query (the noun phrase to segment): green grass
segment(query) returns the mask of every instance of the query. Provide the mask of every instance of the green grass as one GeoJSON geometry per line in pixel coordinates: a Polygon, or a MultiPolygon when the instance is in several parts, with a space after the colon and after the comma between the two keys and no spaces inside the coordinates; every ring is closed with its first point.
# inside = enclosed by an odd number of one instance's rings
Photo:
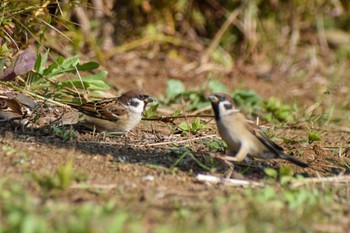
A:
{"type": "Polygon", "coordinates": [[[350,197],[345,194],[349,191],[347,187],[329,188],[321,188],[303,187],[296,189],[281,186],[275,183],[259,189],[253,189],[231,188],[229,192],[206,201],[205,199],[194,199],[190,201],[176,197],[172,198],[166,208],[158,208],[153,205],[148,205],[139,200],[130,200],[126,202],[119,202],[113,199],[99,203],[85,202],[78,204],[74,204],[55,198],[46,200],[34,195],[25,188],[30,180],[21,184],[10,180],[1,179],[0,184],[0,232],[16,232],[20,233],[39,232],[139,232],[270,232],[316,232],[321,230],[327,232],[327,229],[341,229],[345,230],[350,222],[348,215],[350,208],[350,197]]]}

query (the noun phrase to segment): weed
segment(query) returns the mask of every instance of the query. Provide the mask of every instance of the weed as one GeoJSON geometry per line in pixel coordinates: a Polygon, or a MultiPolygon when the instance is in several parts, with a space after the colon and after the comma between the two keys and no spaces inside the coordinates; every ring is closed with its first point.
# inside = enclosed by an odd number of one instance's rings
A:
{"type": "Polygon", "coordinates": [[[235,89],[233,93],[232,92],[232,97],[237,106],[242,109],[242,111],[250,115],[254,113],[256,114],[258,111],[262,109],[263,102],[262,101],[261,97],[257,95],[257,93],[253,90],[249,90],[235,89]]]}
{"type": "Polygon", "coordinates": [[[206,98],[203,90],[199,91],[193,90],[187,91],[185,88],[184,84],[179,80],[170,79],[169,81],[168,79],[168,85],[166,91],[166,97],[160,98],[160,102],[164,105],[169,106],[170,104],[177,103],[185,104],[185,110],[188,111],[193,111],[197,109],[200,109],[204,107],[209,105],[209,103],[206,98]]]}
{"type": "Polygon", "coordinates": [[[316,141],[321,141],[321,137],[318,133],[314,132],[310,132],[308,135],[308,143],[310,144],[316,141]]]}
{"type": "Polygon", "coordinates": [[[196,117],[194,121],[190,122],[185,121],[180,123],[177,127],[179,130],[188,134],[189,133],[195,134],[199,131],[205,129],[209,128],[208,127],[207,125],[201,123],[201,121],[199,117],[196,117]]]}
{"type": "Polygon", "coordinates": [[[180,148],[173,148],[171,151],[170,155],[178,157],[175,162],[171,165],[171,169],[174,169],[175,167],[179,167],[185,170],[189,170],[188,165],[190,165],[190,162],[191,160],[195,162],[195,164],[196,164],[203,169],[208,171],[212,171],[213,165],[212,160],[203,162],[201,161],[194,155],[192,150],[191,149],[191,148],[182,147],[180,148]]]}
{"type": "Polygon", "coordinates": [[[79,96],[79,91],[77,94],[77,90],[90,91],[92,96],[98,96],[100,91],[108,89],[109,87],[103,80],[106,76],[108,72],[102,71],[92,75],[82,76],[80,72],[92,71],[98,68],[99,64],[95,62],[89,62],[82,64],[80,64],[79,56],[75,56],[64,59],[64,58],[60,56],[50,65],[46,67],[49,54],[49,49],[42,57],[40,53],[38,53],[36,62],[34,68],[34,72],[27,79],[26,85],[30,90],[39,92],[40,94],[45,95],[51,94],[51,92],[41,92],[44,90],[49,90],[53,88],[55,91],[54,96],[47,96],[51,98],[54,97],[61,100],[69,100],[73,97],[79,96]],[[69,73],[77,76],[78,77],[62,80],[62,77],[66,77],[69,73]]]}
{"type": "Polygon", "coordinates": [[[267,112],[267,115],[265,115],[265,119],[270,122],[274,120],[280,121],[281,122],[292,121],[293,119],[292,108],[291,106],[286,104],[282,104],[281,101],[273,97],[270,98],[264,102],[264,106],[267,112]]]}
{"type": "Polygon", "coordinates": [[[66,129],[53,126],[51,127],[57,137],[61,138],[64,141],[69,141],[75,138],[76,134],[75,131],[71,130],[66,130],[66,129]]]}
{"type": "Polygon", "coordinates": [[[148,106],[144,112],[144,117],[147,118],[154,118],[159,117],[157,113],[157,110],[159,106],[159,103],[151,103],[153,104],[148,104],[148,106]]]}
{"type": "Polygon", "coordinates": [[[214,138],[209,141],[203,142],[209,147],[207,148],[211,151],[216,150],[214,151],[224,152],[226,147],[227,147],[226,143],[222,140],[220,139],[214,138]]]}
{"type": "Polygon", "coordinates": [[[79,177],[74,173],[73,169],[73,165],[72,161],[69,161],[68,163],[62,166],[58,167],[56,171],[53,176],[48,174],[46,175],[42,175],[32,174],[33,178],[46,193],[53,190],[64,190],[70,186],[75,180],[75,179],[79,177]]]}

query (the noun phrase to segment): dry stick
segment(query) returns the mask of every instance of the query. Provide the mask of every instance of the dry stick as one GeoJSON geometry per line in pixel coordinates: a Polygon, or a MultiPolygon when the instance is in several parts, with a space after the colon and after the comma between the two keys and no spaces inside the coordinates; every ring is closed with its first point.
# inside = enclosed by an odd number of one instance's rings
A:
{"type": "Polygon", "coordinates": [[[203,117],[212,118],[215,116],[211,115],[181,115],[179,116],[168,116],[170,117],[163,116],[152,118],[144,118],[141,120],[152,121],[156,121],[167,122],[171,122],[175,119],[189,118],[200,117],[205,118],[203,117]]]}
{"type": "Polygon", "coordinates": [[[199,137],[188,139],[177,141],[172,141],[164,142],[154,143],[143,145],[144,146],[156,146],[172,144],[180,144],[185,143],[191,141],[195,141],[207,138],[217,137],[217,135],[215,134],[211,135],[208,135],[200,137],[199,137]]]}
{"type": "Polygon", "coordinates": [[[216,177],[218,176],[208,175],[198,174],[196,177],[196,179],[202,182],[212,183],[217,184],[221,183],[227,185],[235,186],[252,187],[260,187],[264,186],[264,184],[257,182],[252,181],[235,179],[224,178],[216,177]]]}
{"type": "Polygon", "coordinates": [[[309,184],[327,183],[337,183],[335,184],[344,183],[350,183],[350,176],[340,176],[338,177],[329,177],[311,178],[307,178],[303,179],[305,180],[292,182],[292,187],[299,187],[304,185],[309,184]]]}
{"type": "Polygon", "coordinates": [[[84,184],[73,184],[68,188],[77,189],[112,189],[117,187],[117,184],[86,184],[82,183],[84,184]]]}
{"type": "Polygon", "coordinates": [[[237,15],[240,13],[240,9],[235,9],[237,10],[232,11],[224,23],[216,34],[214,38],[208,47],[205,51],[201,60],[201,62],[202,64],[207,63],[209,56],[218,45],[222,37],[229,27],[236,19],[237,15]]]}

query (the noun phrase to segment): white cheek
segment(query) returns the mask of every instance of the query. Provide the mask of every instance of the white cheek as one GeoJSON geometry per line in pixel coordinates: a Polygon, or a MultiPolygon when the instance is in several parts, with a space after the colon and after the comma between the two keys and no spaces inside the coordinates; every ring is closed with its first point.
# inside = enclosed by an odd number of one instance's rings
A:
{"type": "Polygon", "coordinates": [[[129,105],[129,111],[136,113],[141,113],[139,114],[143,113],[144,107],[144,103],[145,105],[144,101],[140,100],[136,98],[132,100],[135,102],[138,102],[139,103],[136,107],[131,105],[129,105]]]}
{"type": "Polygon", "coordinates": [[[220,116],[223,117],[229,115],[233,113],[239,112],[238,108],[237,110],[233,105],[233,108],[229,109],[227,109],[225,108],[225,104],[230,104],[230,105],[232,104],[228,101],[223,101],[219,103],[219,108],[220,116]]]}

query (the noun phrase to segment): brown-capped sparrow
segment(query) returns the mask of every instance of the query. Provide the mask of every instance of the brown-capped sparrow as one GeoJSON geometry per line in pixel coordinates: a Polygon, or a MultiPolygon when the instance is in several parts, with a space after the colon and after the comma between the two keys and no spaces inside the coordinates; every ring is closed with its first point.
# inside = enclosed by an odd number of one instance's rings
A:
{"type": "Polygon", "coordinates": [[[79,106],[71,105],[73,107],[77,109],[84,114],[84,125],[95,129],[100,132],[113,132],[122,134],[126,134],[136,126],[141,120],[145,109],[148,103],[155,101],[153,98],[136,89],[125,92],[121,96],[113,98],[107,98],[96,101],[91,101],[79,106]]]}
{"type": "Polygon", "coordinates": [[[226,160],[240,162],[244,160],[248,155],[254,157],[265,159],[285,159],[302,167],[309,167],[306,163],[294,157],[284,153],[283,149],[269,138],[266,135],[254,122],[247,120],[243,114],[236,107],[232,99],[229,95],[220,93],[210,94],[208,98],[211,102],[214,113],[217,126],[220,135],[227,145],[228,148],[227,155],[229,155],[222,158],[226,160]]]}

